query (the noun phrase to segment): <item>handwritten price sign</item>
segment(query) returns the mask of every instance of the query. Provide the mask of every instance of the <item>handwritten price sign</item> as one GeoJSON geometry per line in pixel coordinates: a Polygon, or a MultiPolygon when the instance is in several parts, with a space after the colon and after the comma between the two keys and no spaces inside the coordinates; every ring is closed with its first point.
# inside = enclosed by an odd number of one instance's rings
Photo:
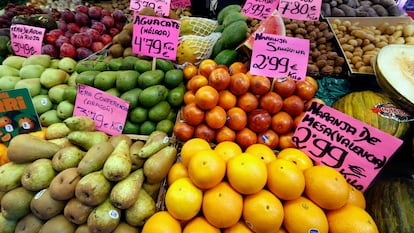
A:
{"type": "Polygon", "coordinates": [[[250,71],[253,74],[258,75],[262,75],[270,77],[276,77],[289,76],[296,80],[304,80],[306,76],[307,65],[308,61],[310,40],[297,38],[281,36],[264,33],[256,33],[254,43],[254,48],[252,52],[250,71]]]}
{"type": "Polygon", "coordinates": [[[171,9],[185,8],[186,7],[191,6],[191,1],[189,0],[171,0],[171,9]]]}
{"type": "Polygon", "coordinates": [[[247,0],[242,9],[241,12],[242,13],[247,16],[261,20],[265,19],[266,18],[276,9],[278,5],[280,0],[264,0],[266,1],[260,0],[247,0]]]}
{"type": "Polygon", "coordinates": [[[170,5],[171,1],[169,0],[131,0],[130,3],[130,9],[134,11],[139,11],[144,8],[147,7],[153,8],[156,14],[159,15],[165,16],[169,16],[170,5]]]}
{"type": "Polygon", "coordinates": [[[402,140],[384,132],[367,124],[325,105],[314,102],[307,111],[296,129],[292,139],[298,149],[303,151],[319,164],[329,166],[338,170],[346,179],[349,183],[359,190],[364,191],[398,148],[403,144],[402,140]]]}
{"type": "Polygon", "coordinates": [[[36,27],[17,24],[15,24],[10,26],[10,34],[13,51],[18,55],[26,57],[30,56],[34,54],[41,54],[42,43],[45,31],[45,28],[36,27]]]}
{"type": "Polygon", "coordinates": [[[288,18],[300,20],[304,20],[315,21],[319,20],[320,12],[321,8],[322,0],[280,0],[280,3],[278,9],[279,12],[283,17],[288,18]]]}
{"type": "Polygon", "coordinates": [[[74,111],[73,116],[87,116],[91,118],[95,121],[96,128],[101,131],[107,133],[111,135],[117,135],[122,133],[127,116],[128,112],[129,104],[128,102],[124,100],[100,90],[86,85],[79,84],[76,98],[74,111]]]}
{"type": "Polygon", "coordinates": [[[176,60],[176,52],[178,45],[178,40],[180,28],[180,20],[173,20],[165,18],[146,16],[141,16],[134,12],[134,25],[132,43],[132,48],[134,53],[158,58],[162,58],[172,60],[176,60]]]}

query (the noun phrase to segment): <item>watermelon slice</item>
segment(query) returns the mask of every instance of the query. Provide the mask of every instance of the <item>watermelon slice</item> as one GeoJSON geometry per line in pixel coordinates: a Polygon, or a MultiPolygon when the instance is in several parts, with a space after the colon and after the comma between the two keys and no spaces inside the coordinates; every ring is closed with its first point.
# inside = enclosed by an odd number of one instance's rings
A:
{"type": "Polygon", "coordinates": [[[276,9],[273,13],[269,15],[266,19],[262,20],[259,26],[249,37],[243,44],[245,46],[251,50],[253,49],[253,44],[255,37],[256,33],[265,33],[277,35],[281,35],[285,36],[286,33],[285,26],[283,19],[279,13],[276,9]]]}

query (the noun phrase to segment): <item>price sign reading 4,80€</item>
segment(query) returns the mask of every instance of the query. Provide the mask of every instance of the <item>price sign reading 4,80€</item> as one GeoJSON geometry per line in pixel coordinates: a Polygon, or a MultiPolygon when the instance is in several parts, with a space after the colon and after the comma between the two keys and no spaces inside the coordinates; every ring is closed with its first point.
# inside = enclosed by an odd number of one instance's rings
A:
{"type": "Polygon", "coordinates": [[[254,43],[254,48],[252,52],[250,71],[253,74],[258,75],[262,75],[275,78],[289,76],[296,80],[304,80],[306,76],[307,65],[308,61],[310,40],[297,38],[281,36],[264,33],[256,33],[254,43]]]}
{"type": "Polygon", "coordinates": [[[25,56],[23,57],[28,57],[34,54],[41,54],[42,43],[45,31],[45,28],[42,28],[25,25],[13,24],[10,28],[10,34],[13,51],[14,51],[16,55],[25,56]]]}
{"type": "Polygon", "coordinates": [[[279,3],[279,0],[247,0],[242,9],[241,12],[242,13],[253,18],[255,18],[261,20],[265,19],[269,15],[276,9],[279,3]]]}
{"type": "Polygon", "coordinates": [[[300,20],[304,20],[315,21],[319,20],[320,12],[321,8],[322,0],[280,0],[280,3],[278,9],[279,12],[283,17],[288,18],[300,20]]]}
{"type": "Polygon", "coordinates": [[[157,58],[162,58],[170,60],[176,60],[176,52],[178,45],[178,39],[180,28],[180,20],[173,20],[165,18],[139,15],[134,11],[134,25],[132,43],[132,49],[135,54],[140,54],[157,58]]]}

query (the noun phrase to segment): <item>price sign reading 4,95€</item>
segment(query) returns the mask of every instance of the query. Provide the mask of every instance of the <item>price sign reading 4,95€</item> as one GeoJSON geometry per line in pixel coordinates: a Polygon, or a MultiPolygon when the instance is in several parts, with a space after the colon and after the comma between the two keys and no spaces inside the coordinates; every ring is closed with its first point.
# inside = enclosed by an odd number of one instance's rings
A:
{"type": "Polygon", "coordinates": [[[13,51],[14,51],[16,55],[28,57],[34,54],[41,54],[42,43],[45,31],[45,28],[36,27],[25,25],[15,24],[10,26],[10,34],[13,51]]]}
{"type": "Polygon", "coordinates": [[[244,15],[257,19],[262,20],[266,18],[276,9],[279,3],[279,0],[247,0],[243,7],[241,11],[244,15]]]}
{"type": "Polygon", "coordinates": [[[180,28],[180,21],[165,18],[148,16],[139,15],[134,11],[134,23],[132,43],[132,49],[135,54],[140,54],[157,58],[162,58],[170,60],[176,60],[176,52],[178,45],[178,39],[180,28]]]}
{"type": "Polygon", "coordinates": [[[296,80],[304,80],[306,76],[307,64],[308,64],[309,48],[310,44],[309,40],[291,37],[280,36],[272,34],[262,33],[256,33],[254,43],[254,48],[252,52],[250,71],[253,74],[258,75],[262,75],[275,78],[289,76],[296,80]]]}
{"type": "Polygon", "coordinates": [[[319,20],[320,12],[321,8],[322,0],[280,0],[280,3],[278,9],[279,12],[283,17],[292,19],[303,20],[315,21],[319,20]]]}
{"type": "Polygon", "coordinates": [[[148,7],[153,8],[157,15],[168,16],[169,16],[171,0],[131,0],[130,3],[130,10],[137,11],[139,12],[142,9],[146,7],[148,7]]]}

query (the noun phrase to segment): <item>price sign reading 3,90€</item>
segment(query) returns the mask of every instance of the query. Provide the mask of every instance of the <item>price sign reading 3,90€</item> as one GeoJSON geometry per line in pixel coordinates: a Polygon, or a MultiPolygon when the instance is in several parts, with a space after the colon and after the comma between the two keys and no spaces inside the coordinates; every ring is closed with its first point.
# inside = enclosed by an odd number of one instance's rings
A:
{"type": "Polygon", "coordinates": [[[280,3],[278,9],[279,12],[283,17],[288,18],[300,20],[304,20],[315,21],[319,20],[320,12],[321,8],[322,0],[280,0],[280,3]]]}
{"type": "Polygon", "coordinates": [[[275,78],[289,76],[296,80],[304,80],[306,76],[307,64],[308,64],[309,48],[310,44],[309,40],[297,38],[281,36],[264,33],[256,33],[254,43],[254,48],[252,52],[250,71],[253,74],[258,75],[262,75],[275,78]]]}
{"type": "Polygon", "coordinates": [[[25,25],[13,24],[10,28],[10,36],[13,50],[15,54],[21,56],[28,57],[34,54],[41,54],[42,43],[45,31],[45,28],[36,27],[25,25]]]}
{"type": "Polygon", "coordinates": [[[165,18],[139,15],[134,11],[134,25],[132,43],[132,49],[135,54],[140,54],[157,58],[162,58],[170,60],[176,60],[176,52],[178,45],[178,39],[180,28],[180,20],[173,20],[165,18]]]}
{"type": "Polygon", "coordinates": [[[244,15],[257,19],[262,20],[266,18],[276,9],[279,3],[279,0],[264,0],[266,1],[260,0],[247,0],[243,7],[241,11],[244,15]]]}
{"type": "Polygon", "coordinates": [[[137,11],[139,12],[142,9],[146,7],[148,7],[153,8],[156,14],[159,15],[165,16],[169,16],[170,9],[170,5],[171,1],[169,0],[131,0],[130,3],[130,10],[137,11]]]}

